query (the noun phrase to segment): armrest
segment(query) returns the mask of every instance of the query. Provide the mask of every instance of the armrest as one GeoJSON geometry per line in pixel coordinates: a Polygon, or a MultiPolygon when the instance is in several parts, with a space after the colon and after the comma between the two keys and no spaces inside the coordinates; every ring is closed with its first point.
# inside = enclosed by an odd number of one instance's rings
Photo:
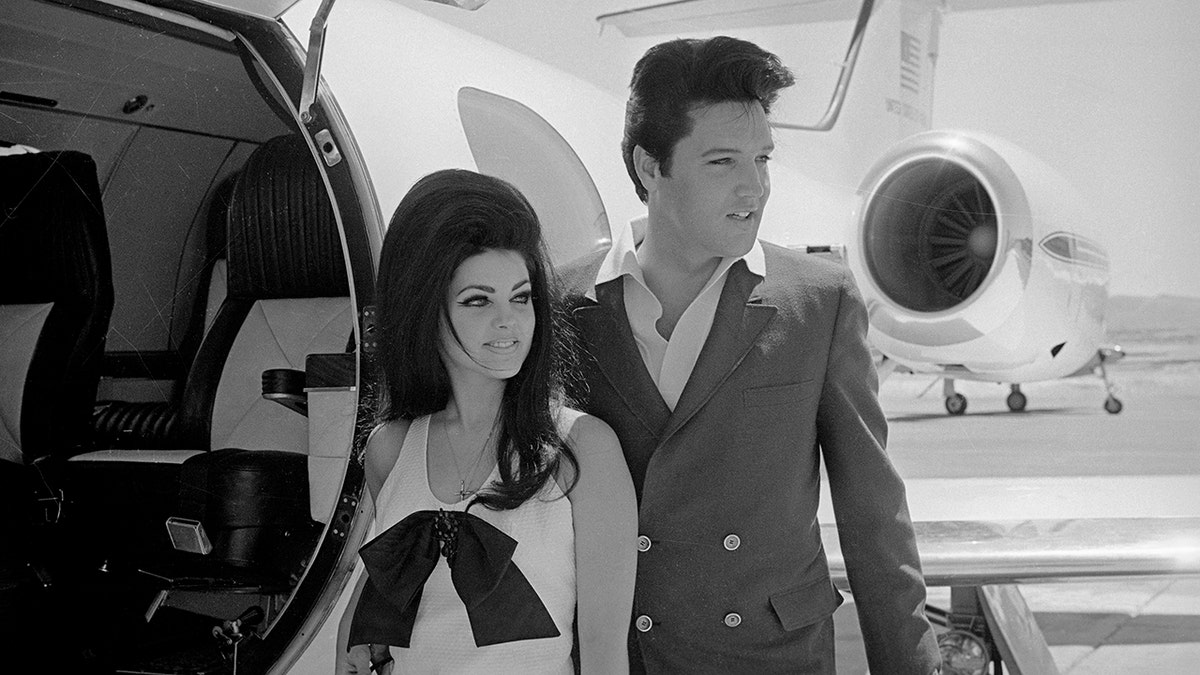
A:
{"type": "Polygon", "coordinates": [[[307,416],[307,396],[304,390],[305,380],[305,373],[299,370],[283,368],[265,370],[262,375],[262,395],[265,399],[274,401],[302,415],[307,416]]]}
{"type": "Polygon", "coordinates": [[[307,390],[315,390],[352,388],[355,384],[356,368],[355,353],[337,353],[335,354],[309,354],[306,359],[307,372],[293,369],[282,368],[265,370],[262,376],[262,395],[266,399],[275,401],[294,411],[308,416],[307,390]]]}
{"type": "Polygon", "coordinates": [[[306,368],[307,374],[305,386],[310,390],[350,389],[356,385],[357,367],[356,353],[351,352],[326,354],[309,354],[306,359],[306,368]]]}

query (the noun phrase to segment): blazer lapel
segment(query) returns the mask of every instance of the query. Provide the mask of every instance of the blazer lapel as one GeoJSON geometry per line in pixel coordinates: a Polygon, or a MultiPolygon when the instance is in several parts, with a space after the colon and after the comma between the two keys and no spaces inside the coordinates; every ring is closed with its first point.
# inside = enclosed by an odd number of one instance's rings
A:
{"type": "Polygon", "coordinates": [[[743,360],[755,343],[757,337],[778,311],[774,306],[761,305],[756,291],[761,279],[747,269],[744,262],[739,261],[730,269],[720,297],[709,334],[667,426],[659,441],[660,446],[698,412],[743,360]]]}
{"type": "Polygon", "coordinates": [[[651,376],[646,369],[629,324],[624,303],[623,283],[621,278],[596,286],[597,304],[579,306],[574,313],[587,349],[602,373],[630,410],[652,435],[658,436],[671,414],[651,376]]]}

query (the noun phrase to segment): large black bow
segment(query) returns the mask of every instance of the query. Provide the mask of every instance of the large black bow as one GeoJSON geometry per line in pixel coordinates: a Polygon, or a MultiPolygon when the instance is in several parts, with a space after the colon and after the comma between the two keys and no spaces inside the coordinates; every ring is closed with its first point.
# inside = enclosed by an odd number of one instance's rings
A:
{"type": "Polygon", "coordinates": [[[466,608],[477,647],[529,639],[556,637],[561,635],[539,596],[511,558],[518,542],[484,520],[468,513],[422,510],[411,514],[365,545],[359,551],[369,574],[351,623],[348,645],[371,643],[408,647],[423,588],[441,556],[446,557],[454,587],[466,608]]]}

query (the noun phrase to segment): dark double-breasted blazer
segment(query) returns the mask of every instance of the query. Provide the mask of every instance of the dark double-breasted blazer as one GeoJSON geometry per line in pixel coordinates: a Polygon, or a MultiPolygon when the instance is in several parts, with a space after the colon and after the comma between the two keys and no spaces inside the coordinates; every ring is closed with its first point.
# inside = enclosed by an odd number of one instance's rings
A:
{"type": "Polygon", "coordinates": [[[572,391],[580,406],[612,425],[622,444],[639,497],[639,548],[634,620],[637,653],[648,672],[833,672],[832,613],[843,600],[830,579],[817,518],[823,459],[872,673],[931,673],[939,664],[936,642],[924,612],[925,592],[903,485],[885,454],[886,422],[877,400],[877,378],[866,342],[867,315],[850,273],[841,265],[764,243],[766,278],[761,280],[740,261],[730,269],[709,335],[674,411],[668,409],[644,365],[626,318],[621,279],[603,284],[588,298],[603,252],[578,260],[562,269],[568,313],[580,339],[582,384],[572,391]]]}

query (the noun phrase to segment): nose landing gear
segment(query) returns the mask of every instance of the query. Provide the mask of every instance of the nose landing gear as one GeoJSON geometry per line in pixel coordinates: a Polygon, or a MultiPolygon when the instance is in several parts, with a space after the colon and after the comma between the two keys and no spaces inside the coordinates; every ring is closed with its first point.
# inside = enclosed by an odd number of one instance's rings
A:
{"type": "Polygon", "coordinates": [[[967,398],[963,395],[955,391],[954,380],[951,378],[943,378],[943,391],[945,402],[945,407],[948,413],[956,416],[965,414],[967,406],[967,398]]]}
{"type": "Polygon", "coordinates": [[[1118,360],[1126,356],[1120,346],[1115,345],[1110,348],[1102,348],[1097,351],[1098,360],[1097,369],[1106,389],[1107,395],[1103,405],[1105,411],[1111,414],[1119,414],[1123,408],[1123,404],[1115,395],[1115,388],[1108,375],[1105,364],[1108,360],[1118,360]]]}

